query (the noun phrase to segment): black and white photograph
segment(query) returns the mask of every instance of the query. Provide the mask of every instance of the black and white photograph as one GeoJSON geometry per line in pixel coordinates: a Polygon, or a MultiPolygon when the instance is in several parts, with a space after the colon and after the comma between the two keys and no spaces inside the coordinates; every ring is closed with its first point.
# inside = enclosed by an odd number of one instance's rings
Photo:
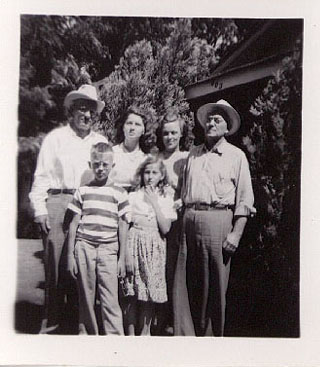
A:
{"type": "Polygon", "coordinates": [[[299,248],[303,19],[164,18],[21,15],[21,35],[18,142],[18,288],[15,319],[15,331],[24,333],[148,335],[299,337],[299,248]]]}
{"type": "MultiPolygon", "coordinates": [[[[26,342],[23,351],[28,350],[28,339],[34,349],[42,349],[43,359],[26,359],[24,363],[91,365],[166,365],[156,347],[177,345],[173,365],[275,365],[277,348],[295,349],[305,338],[306,299],[317,290],[304,287],[310,277],[308,270],[317,264],[315,249],[306,267],[303,252],[311,235],[303,236],[305,163],[303,147],[316,149],[314,142],[305,142],[305,93],[316,100],[305,87],[305,78],[310,81],[306,65],[308,19],[301,13],[251,16],[229,12],[159,13],[106,11],[101,3],[101,11],[51,11],[20,10],[15,13],[18,48],[15,100],[15,170],[10,169],[17,184],[10,187],[17,202],[11,208],[14,231],[11,291],[14,295],[9,326],[10,338],[26,342]],[[55,354],[47,358],[46,351],[52,342],[55,347],[65,345],[62,355],[74,348],[93,348],[99,355],[97,360],[77,357],[74,363],[55,354]],[[241,343],[260,352],[258,359],[241,355],[241,343]],[[220,346],[217,361],[211,353],[207,360],[203,351],[220,346]],[[105,360],[98,352],[103,344],[113,356],[105,360]],[[160,360],[142,359],[153,350],[160,360]],[[129,350],[135,350],[132,360],[123,361],[120,356],[130,355],[129,350]],[[186,362],[183,352],[193,353],[193,361],[186,362]]],[[[308,362],[316,361],[316,347],[314,343],[308,362]]],[[[303,359],[289,360],[282,356],[281,361],[299,365],[303,359]]],[[[316,225],[319,219],[312,217],[311,223],[316,225]]]]}

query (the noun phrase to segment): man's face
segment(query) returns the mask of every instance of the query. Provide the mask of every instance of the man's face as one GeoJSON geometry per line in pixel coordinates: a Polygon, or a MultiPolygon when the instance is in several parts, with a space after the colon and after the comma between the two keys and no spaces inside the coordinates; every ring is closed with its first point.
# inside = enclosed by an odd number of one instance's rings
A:
{"type": "Polygon", "coordinates": [[[205,134],[207,138],[213,138],[218,139],[224,136],[228,131],[228,127],[227,123],[223,117],[221,115],[217,114],[212,114],[214,115],[209,115],[207,121],[205,125],[205,134]]]}
{"type": "Polygon", "coordinates": [[[74,101],[72,108],[72,121],[69,123],[76,133],[81,134],[79,135],[89,133],[91,128],[92,122],[92,117],[96,110],[96,106],[94,101],[83,99],[79,99],[74,101]]]}
{"type": "Polygon", "coordinates": [[[113,166],[113,153],[111,152],[101,153],[97,152],[93,152],[91,156],[91,160],[90,165],[93,171],[96,181],[101,182],[106,182],[108,178],[110,172],[113,166]]]}

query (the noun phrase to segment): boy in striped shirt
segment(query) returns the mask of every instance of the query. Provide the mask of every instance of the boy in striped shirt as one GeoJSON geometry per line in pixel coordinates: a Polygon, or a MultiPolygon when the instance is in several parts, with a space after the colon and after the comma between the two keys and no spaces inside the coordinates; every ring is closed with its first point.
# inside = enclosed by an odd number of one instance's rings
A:
{"type": "Polygon", "coordinates": [[[127,192],[123,189],[108,183],[108,176],[113,166],[113,152],[111,146],[106,143],[99,143],[92,146],[90,166],[95,177],[88,185],[80,187],[75,193],[72,201],[67,208],[73,212],[73,218],[69,228],[68,245],[68,269],[72,276],[78,279],[79,293],[79,334],[98,334],[98,326],[94,308],[97,289],[100,297],[102,320],[104,331],[106,335],[114,334],[123,335],[122,313],[119,305],[118,294],[118,277],[125,277],[125,250],[128,225],[130,218],[130,212],[127,192]]]}

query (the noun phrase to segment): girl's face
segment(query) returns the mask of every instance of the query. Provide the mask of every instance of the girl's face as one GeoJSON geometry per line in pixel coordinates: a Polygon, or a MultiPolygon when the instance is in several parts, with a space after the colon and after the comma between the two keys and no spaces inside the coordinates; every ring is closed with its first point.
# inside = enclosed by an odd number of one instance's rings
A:
{"type": "Polygon", "coordinates": [[[158,163],[149,163],[145,168],[143,174],[143,180],[144,186],[148,186],[157,187],[159,183],[164,177],[160,169],[160,164],[158,163]]]}
{"type": "Polygon", "coordinates": [[[178,120],[175,121],[166,123],[163,127],[162,134],[163,143],[166,151],[171,152],[175,151],[179,149],[179,143],[182,135],[179,122],[178,120]]]}
{"type": "Polygon", "coordinates": [[[137,140],[143,135],[145,130],[143,121],[142,117],[133,113],[130,113],[127,118],[124,124],[123,129],[125,140],[133,140],[131,139],[137,140]]]}

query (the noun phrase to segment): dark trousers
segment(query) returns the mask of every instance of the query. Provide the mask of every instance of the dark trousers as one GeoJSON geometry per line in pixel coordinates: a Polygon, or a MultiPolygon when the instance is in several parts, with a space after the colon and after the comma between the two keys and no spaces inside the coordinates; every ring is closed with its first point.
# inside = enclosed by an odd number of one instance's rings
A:
{"type": "Polygon", "coordinates": [[[178,217],[177,221],[173,222],[170,230],[166,237],[167,241],[166,266],[166,276],[167,288],[168,302],[161,304],[155,304],[155,310],[156,326],[153,326],[151,331],[153,335],[162,336],[166,335],[166,327],[173,328],[173,291],[174,277],[179,249],[179,245],[181,234],[182,221],[182,217],[178,217]]]}

